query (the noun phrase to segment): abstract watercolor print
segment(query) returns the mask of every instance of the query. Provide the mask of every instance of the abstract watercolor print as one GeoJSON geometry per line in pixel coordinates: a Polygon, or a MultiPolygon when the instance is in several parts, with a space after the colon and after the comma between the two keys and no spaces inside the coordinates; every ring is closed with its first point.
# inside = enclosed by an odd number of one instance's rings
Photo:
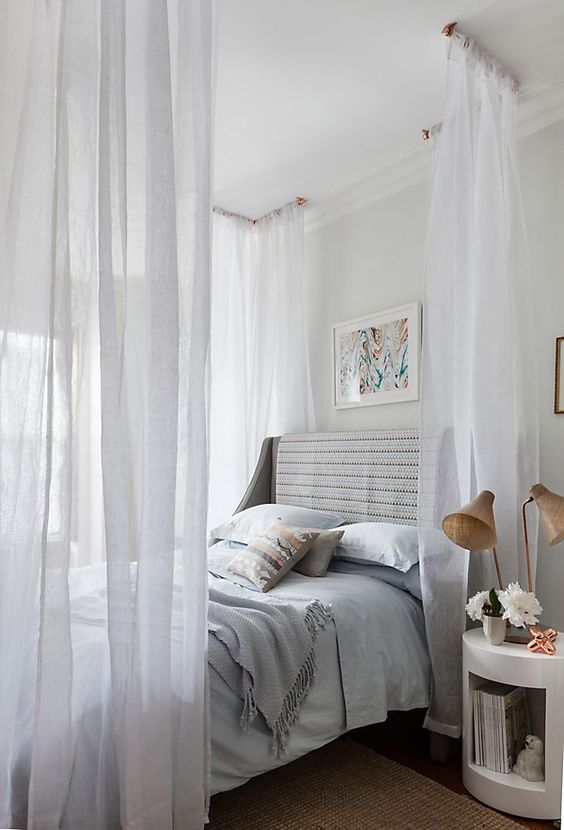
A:
{"type": "Polygon", "coordinates": [[[356,393],[361,395],[383,391],[390,391],[396,389],[404,389],[408,387],[408,318],[403,318],[375,327],[370,327],[353,332],[340,334],[340,374],[341,394],[347,397],[356,393]]]}
{"type": "Polygon", "coordinates": [[[390,312],[337,326],[334,331],[336,396],[336,404],[346,406],[407,400],[417,398],[417,385],[419,338],[419,304],[400,309],[406,313],[390,318],[390,312]],[[384,317],[381,323],[376,317],[384,317]]]}

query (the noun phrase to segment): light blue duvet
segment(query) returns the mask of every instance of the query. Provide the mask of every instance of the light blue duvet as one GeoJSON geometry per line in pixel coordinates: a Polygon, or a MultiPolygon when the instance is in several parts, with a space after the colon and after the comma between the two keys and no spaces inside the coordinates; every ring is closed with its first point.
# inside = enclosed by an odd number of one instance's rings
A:
{"type": "MultiPolygon", "coordinates": [[[[345,731],[385,720],[389,711],[426,707],[429,701],[430,663],[426,643],[422,604],[410,595],[375,578],[329,571],[323,578],[310,578],[291,571],[268,595],[280,597],[302,597],[332,604],[334,619],[319,635],[316,642],[317,675],[290,735],[287,754],[277,759],[271,750],[272,736],[260,716],[251,724],[247,733],[243,732],[240,723],[242,702],[211,669],[212,792],[234,788],[252,777],[295,759],[337,737],[345,731]]],[[[234,553],[227,542],[220,542],[210,549],[210,582],[219,581],[223,591],[246,592],[252,586],[245,580],[228,573],[225,566],[234,553]]]]}

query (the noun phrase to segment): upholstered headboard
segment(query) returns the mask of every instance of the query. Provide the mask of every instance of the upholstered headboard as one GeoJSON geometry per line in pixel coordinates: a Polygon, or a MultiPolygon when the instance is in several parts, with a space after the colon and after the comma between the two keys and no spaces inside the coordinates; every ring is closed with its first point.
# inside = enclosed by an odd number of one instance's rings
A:
{"type": "Polygon", "coordinates": [[[349,522],[368,521],[383,521],[414,525],[417,523],[417,501],[419,450],[418,429],[380,430],[294,434],[265,439],[254,475],[237,511],[262,503],[280,503],[300,505],[339,513],[349,522]]]}

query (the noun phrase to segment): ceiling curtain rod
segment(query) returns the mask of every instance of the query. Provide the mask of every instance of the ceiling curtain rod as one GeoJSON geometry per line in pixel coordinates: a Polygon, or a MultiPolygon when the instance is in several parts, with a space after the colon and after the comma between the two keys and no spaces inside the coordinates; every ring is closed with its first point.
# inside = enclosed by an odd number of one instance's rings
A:
{"type": "Polygon", "coordinates": [[[236,213],[231,212],[219,207],[214,207],[212,212],[225,216],[238,218],[248,222],[254,225],[266,219],[280,215],[285,208],[295,204],[301,207],[308,203],[308,199],[304,197],[296,197],[294,200],[281,207],[274,210],[257,219],[253,219],[236,213]]]}
{"type": "MultiPolygon", "coordinates": [[[[442,28],[441,33],[445,38],[451,38],[455,32],[458,22],[454,21],[447,24],[442,28]]],[[[421,130],[421,139],[424,141],[428,141],[433,133],[439,130],[441,125],[437,124],[430,128],[425,128],[421,130]]],[[[513,81],[513,91],[516,95],[519,91],[519,84],[515,81],[513,81]]],[[[457,33],[462,37],[464,37],[461,33],[457,33]]],[[[466,38],[467,42],[470,38],[466,38]]]]}

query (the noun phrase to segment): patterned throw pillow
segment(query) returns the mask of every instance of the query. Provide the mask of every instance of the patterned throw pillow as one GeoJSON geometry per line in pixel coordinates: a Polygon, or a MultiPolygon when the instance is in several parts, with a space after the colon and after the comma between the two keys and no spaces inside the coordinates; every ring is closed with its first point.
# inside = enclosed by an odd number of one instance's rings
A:
{"type": "Polygon", "coordinates": [[[227,570],[245,577],[255,584],[262,592],[266,592],[276,585],[293,566],[297,562],[305,556],[319,535],[319,531],[312,529],[306,529],[283,524],[277,521],[270,526],[265,534],[256,538],[243,550],[230,560],[227,566],[227,570]]]}

